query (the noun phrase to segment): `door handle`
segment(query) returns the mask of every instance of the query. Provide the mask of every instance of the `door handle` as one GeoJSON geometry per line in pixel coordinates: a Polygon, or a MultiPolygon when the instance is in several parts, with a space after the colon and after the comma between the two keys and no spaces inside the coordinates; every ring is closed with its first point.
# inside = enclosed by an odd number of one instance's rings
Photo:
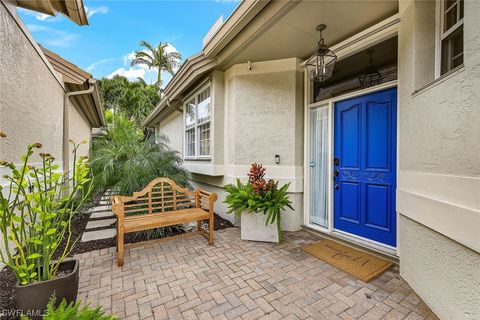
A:
{"type": "Polygon", "coordinates": [[[335,190],[338,190],[339,189],[339,185],[337,182],[334,186],[335,190]]]}

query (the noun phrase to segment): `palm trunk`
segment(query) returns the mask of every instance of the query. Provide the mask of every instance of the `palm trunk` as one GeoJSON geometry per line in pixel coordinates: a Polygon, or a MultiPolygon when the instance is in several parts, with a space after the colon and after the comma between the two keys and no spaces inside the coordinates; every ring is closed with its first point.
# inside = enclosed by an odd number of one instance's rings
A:
{"type": "Polygon", "coordinates": [[[160,96],[161,98],[161,84],[162,86],[161,79],[161,69],[158,70],[157,80],[158,90],[160,96]]]}

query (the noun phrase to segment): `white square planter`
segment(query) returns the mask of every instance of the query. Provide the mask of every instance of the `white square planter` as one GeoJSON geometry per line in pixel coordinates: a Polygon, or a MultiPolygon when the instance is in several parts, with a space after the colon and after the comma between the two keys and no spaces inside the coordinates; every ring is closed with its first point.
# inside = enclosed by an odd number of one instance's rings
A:
{"type": "Polygon", "coordinates": [[[268,242],[278,243],[279,241],[277,224],[276,221],[272,224],[265,225],[266,216],[262,213],[242,212],[241,217],[241,239],[246,240],[268,242]]]}

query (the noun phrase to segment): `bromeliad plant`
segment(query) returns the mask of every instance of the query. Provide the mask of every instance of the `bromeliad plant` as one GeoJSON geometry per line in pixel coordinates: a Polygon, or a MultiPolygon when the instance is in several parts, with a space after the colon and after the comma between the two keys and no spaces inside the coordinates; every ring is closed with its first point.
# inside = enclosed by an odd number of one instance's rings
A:
{"type": "Polygon", "coordinates": [[[248,174],[249,179],[247,183],[243,184],[238,178],[235,185],[231,184],[225,186],[227,193],[226,198],[224,202],[228,205],[228,213],[234,213],[239,217],[242,212],[246,211],[258,213],[263,213],[265,216],[265,225],[277,223],[279,238],[281,242],[281,214],[287,207],[293,210],[292,203],[289,199],[288,194],[289,183],[279,188],[277,181],[270,179],[267,182],[264,177],[266,169],[261,165],[253,163],[248,174]]]}
{"type": "Polygon", "coordinates": [[[10,169],[10,173],[2,177],[8,181],[8,189],[4,190],[0,187],[0,231],[3,237],[4,248],[0,250],[0,260],[12,269],[21,285],[53,279],[58,271],[60,264],[71,252],[76,241],[72,240],[71,225],[73,215],[88,197],[90,192],[90,182],[89,167],[86,159],[81,157],[77,160],[76,154],[79,144],[73,144],[74,164],[73,171],[70,178],[68,172],[59,173],[59,166],[54,163],[55,158],[47,153],[39,153],[41,164],[37,166],[30,165],[31,158],[42,145],[38,143],[29,145],[26,153],[22,158],[22,165],[17,166],[10,162],[1,161],[0,164],[10,169]]]}

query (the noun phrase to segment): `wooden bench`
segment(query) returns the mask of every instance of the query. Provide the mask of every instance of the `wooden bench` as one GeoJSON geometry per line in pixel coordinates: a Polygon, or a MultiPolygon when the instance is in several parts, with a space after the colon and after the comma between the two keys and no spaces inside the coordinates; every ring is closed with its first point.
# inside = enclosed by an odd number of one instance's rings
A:
{"type": "Polygon", "coordinates": [[[198,231],[208,237],[208,243],[213,245],[214,237],[214,203],[217,199],[217,195],[203,190],[190,191],[177,185],[174,181],[168,178],[157,178],[148,184],[142,191],[134,193],[132,197],[122,196],[115,196],[111,197],[112,207],[112,212],[116,215],[117,221],[117,265],[122,267],[124,259],[124,234],[128,233],[181,224],[188,222],[196,221],[198,231]],[[209,220],[209,230],[208,235],[202,227],[202,220],[209,220]]]}

